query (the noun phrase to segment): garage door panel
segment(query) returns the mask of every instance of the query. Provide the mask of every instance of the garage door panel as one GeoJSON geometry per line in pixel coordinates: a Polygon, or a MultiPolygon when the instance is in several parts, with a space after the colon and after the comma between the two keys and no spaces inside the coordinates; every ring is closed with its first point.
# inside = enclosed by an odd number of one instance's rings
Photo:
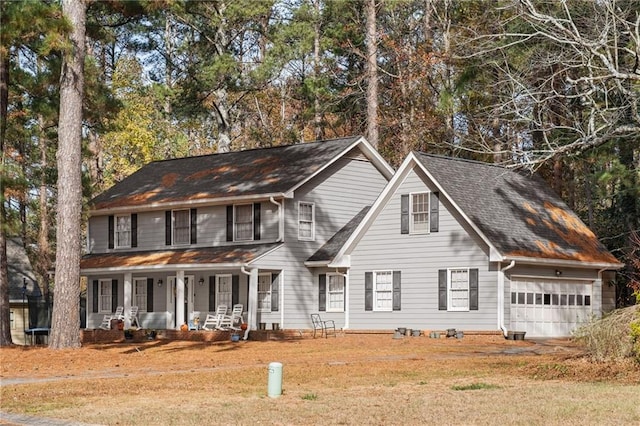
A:
{"type": "Polygon", "coordinates": [[[591,292],[592,286],[590,282],[584,282],[553,280],[513,280],[511,284],[511,305],[510,309],[511,329],[515,331],[526,331],[528,337],[559,337],[570,336],[572,332],[578,325],[591,317],[591,292]]]}

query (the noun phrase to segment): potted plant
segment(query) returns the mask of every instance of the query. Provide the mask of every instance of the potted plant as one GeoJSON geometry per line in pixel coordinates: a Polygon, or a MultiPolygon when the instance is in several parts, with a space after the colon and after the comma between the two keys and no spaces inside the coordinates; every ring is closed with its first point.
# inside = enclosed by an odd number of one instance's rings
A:
{"type": "Polygon", "coordinates": [[[130,328],[125,330],[124,329],[124,333],[125,339],[129,340],[133,339],[134,331],[135,330],[130,328]]]}

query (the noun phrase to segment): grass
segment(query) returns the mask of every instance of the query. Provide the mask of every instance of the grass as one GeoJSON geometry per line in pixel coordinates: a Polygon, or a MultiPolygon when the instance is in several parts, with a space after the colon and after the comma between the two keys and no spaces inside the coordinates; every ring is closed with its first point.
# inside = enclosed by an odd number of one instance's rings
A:
{"type": "Polygon", "coordinates": [[[552,347],[545,353],[533,352],[538,347],[531,343],[465,337],[463,341],[454,341],[413,338],[397,341],[388,336],[345,336],[334,339],[307,339],[289,342],[243,342],[236,344],[206,344],[190,342],[160,342],[87,346],[77,351],[51,351],[47,349],[0,349],[2,382],[0,390],[1,411],[34,415],[94,424],[117,425],[288,424],[471,424],[640,424],[640,408],[636,402],[640,386],[640,370],[632,371],[585,361],[573,347],[552,347]],[[278,398],[267,397],[268,363],[276,360],[283,363],[283,394],[278,398]],[[57,378],[53,381],[10,384],[9,380],[19,378],[57,378]],[[512,346],[533,349],[515,355],[505,353],[512,346]]]}

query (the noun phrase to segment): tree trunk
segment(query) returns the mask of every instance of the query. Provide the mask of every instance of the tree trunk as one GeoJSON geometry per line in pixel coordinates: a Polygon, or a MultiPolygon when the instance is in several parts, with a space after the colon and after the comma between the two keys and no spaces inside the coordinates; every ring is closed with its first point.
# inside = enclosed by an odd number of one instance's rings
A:
{"type": "Polygon", "coordinates": [[[48,272],[51,268],[51,257],[49,239],[50,222],[49,218],[47,173],[48,164],[47,147],[47,141],[45,137],[43,116],[39,115],[40,129],[40,142],[41,168],[42,172],[40,178],[40,192],[39,196],[40,202],[40,209],[39,213],[40,219],[40,225],[38,235],[38,256],[36,268],[42,284],[43,296],[48,300],[49,286],[49,279],[48,272]]]}
{"type": "Polygon", "coordinates": [[[318,86],[319,86],[318,80],[320,77],[320,60],[321,19],[320,0],[314,0],[314,9],[315,13],[314,20],[314,70],[313,69],[314,77],[314,132],[316,141],[324,138],[324,133],[322,125],[322,116],[320,108],[320,103],[318,86]]]}
{"type": "Polygon", "coordinates": [[[57,156],[58,182],[57,235],[56,266],[51,337],[49,347],[55,349],[80,347],[79,319],[81,227],[82,191],[81,176],[81,151],[82,107],[84,82],[85,32],[86,6],[83,0],[62,0],[62,11],[73,27],[69,37],[72,45],[72,52],[65,54],[63,59],[60,82],[59,143],[57,156]]]}
{"type": "Polygon", "coordinates": [[[366,7],[367,20],[366,21],[366,44],[367,50],[366,73],[368,82],[366,91],[367,113],[367,138],[373,147],[377,149],[379,140],[378,117],[378,87],[377,64],[376,8],[376,0],[368,0],[366,7]]]}
{"type": "MultiPolygon", "coordinates": [[[[8,346],[12,344],[11,331],[9,297],[8,266],[6,247],[6,221],[4,181],[4,172],[0,176],[0,346],[8,346]]],[[[1,158],[0,169],[4,171],[5,159],[5,141],[7,124],[8,102],[9,57],[7,56],[7,52],[4,48],[0,48],[0,138],[1,158]]]]}

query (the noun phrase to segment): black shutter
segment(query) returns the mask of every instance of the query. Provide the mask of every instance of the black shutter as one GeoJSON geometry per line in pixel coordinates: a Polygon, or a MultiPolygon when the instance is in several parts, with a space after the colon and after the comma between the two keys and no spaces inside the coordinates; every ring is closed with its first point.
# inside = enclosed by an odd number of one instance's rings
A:
{"type": "Polygon", "coordinates": [[[209,311],[214,311],[216,310],[215,291],[215,276],[210,276],[209,279],[209,311]]]}
{"type": "Polygon", "coordinates": [[[117,293],[118,287],[118,280],[114,279],[112,281],[112,312],[115,312],[117,308],[118,300],[118,296],[117,298],[118,292],[117,293]]]}
{"type": "Polygon", "coordinates": [[[98,302],[99,290],[99,284],[98,280],[93,280],[92,285],[93,290],[92,299],[92,312],[99,312],[98,302]]]}
{"type": "Polygon", "coordinates": [[[232,305],[238,304],[239,302],[239,275],[232,275],[232,305]]]}
{"type": "Polygon", "coordinates": [[[112,215],[108,216],[108,248],[113,250],[114,246],[114,217],[115,216],[112,215]]]}
{"type": "Polygon", "coordinates": [[[271,274],[271,312],[275,312],[279,311],[279,284],[280,280],[279,278],[279,274],[271,274]]]}
{"type": "Polygon", "coordinates": [[[401,234],[409,234],[409,194],[402,194],[401,197],[401,234]]]}
{"type": "Polygon", "coordinates": [[[137,214],[131,214],[131,247],[137,247],[137,214]]]}
{"type": "Polygon", "coordinates": [[[319,311],[326,311],[326,274],[319,274],[319,289],[318,298],[319,302],[318,307],[319,311]]]}
{"type": "Polygon", "coordinates": [[[437,192],[431,192],[430,195],[430,232],[438,232],[439,228],[439,197],[437,192]]]}
{"type": "Polygon", "coordinates": [[[253,224],[254,228],[253,237],[254,240],[260,240],[261,236],[260,227],[261,229],[261,224],[260,220],[261,216],[261,204],[259,203],[254,203],[253,206],[253,224]]]}
{"type": "Polygon", "coordinates": [[[147,304],[146,311],[149,312],[153,312],[153,298],[154,286],[154,282],[153,278],[147,278],[147,304]]]}
{"type": "Polygon", "coordinates": [[[233,205],[229,205],[228,207],[227,205],[226,222],[226,240],[228,241],[232,241],[234,240],[233,229],[233,216],[234,210],[233,205]]]}
{"type": "Polygon", "coordinates": [[[401,310],[401,271],[393,271],[393,294],[392,298],[393,302],[393,311],[397,311],[401,310]]]}
{"type": "Polygon", "coordinates": [[[478,283],[478,269],[474,268],[469,270],[469,310],[478,310],[478,298],[479,294],[478,283]]]}
{"type": "Polygon", "coordinates": [[[172,243],[172,212],[170,211],[166,211],[165,214],[165,244],[167,245],[171,245],[172,243]]]}
{"type": "Polygon", "coordinates": [[[365,311],[373,311],[373,272],[365,272],[365,311]]]}
{"type": "Polygon", "coordinates": [[[192,244],[196,244],[197,242],[197,209],[193,208],[191,209],[190,210],[190,243],[192,244]]]}
{"type": "Polygon", "coordinates": [[[438,280],[439,310],[447,310],[447,270],[438,270],[438,280]]]}

